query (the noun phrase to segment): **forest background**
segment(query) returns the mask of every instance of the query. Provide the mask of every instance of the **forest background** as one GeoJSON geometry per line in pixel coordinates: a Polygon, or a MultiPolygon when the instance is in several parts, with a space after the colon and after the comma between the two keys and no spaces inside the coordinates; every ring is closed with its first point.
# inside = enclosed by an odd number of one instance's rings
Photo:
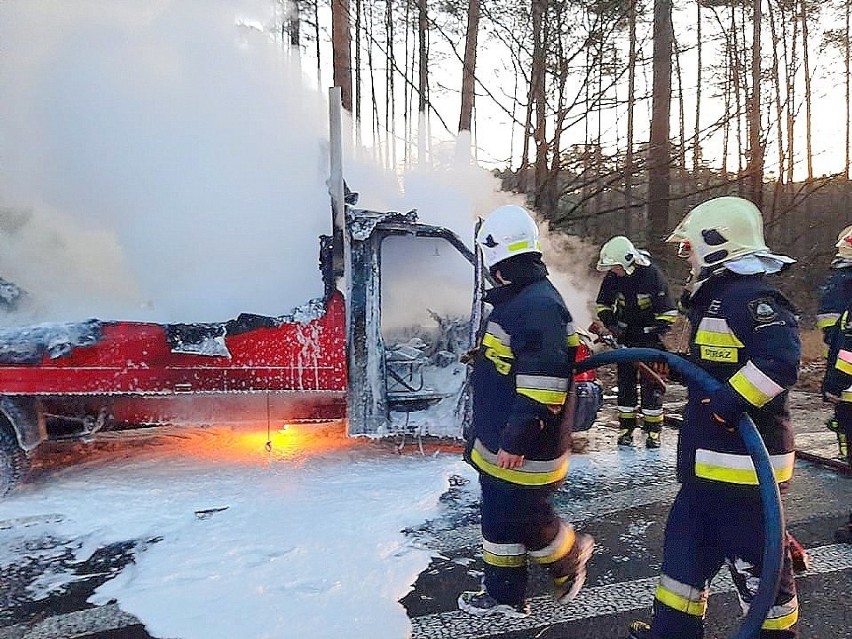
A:
{"type": "Polygon", "coordinates": [[[506,189],[520,194],[553,229],[579,236],[597,245],[622,232],[650,250],[674,283],[682,281],[687,271],[662,240],[689,208],[710,197],[735,193],[753,201],[763,210],[769,247],[800,260],[781,283],[811,323],[818,299],[818,288],[833,255],[837,232],[852,221],[850,173],[850,10],[850,0],[527,0],[277,0],[277,21],[268,28],[320,87],[331,82],[342,89],[343,107],[353,115],[355,141],[371,148],[376,160],[391,169],[427,162],[431,144],[443,133],[470,143],[471,158],[493,170],[506,189]]]}

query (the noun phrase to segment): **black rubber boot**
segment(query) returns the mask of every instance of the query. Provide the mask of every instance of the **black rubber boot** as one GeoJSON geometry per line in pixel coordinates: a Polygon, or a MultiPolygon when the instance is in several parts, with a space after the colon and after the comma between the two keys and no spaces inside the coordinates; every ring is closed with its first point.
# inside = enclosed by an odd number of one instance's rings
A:
{"type": "Polygon", "coordinates": [[[633,446],[633,432],[635,429],[637,424],[636,417],[625,418],[620,416],[619,421],[620,426],[619,435],[617,442],[619,446],[633,446]]]}

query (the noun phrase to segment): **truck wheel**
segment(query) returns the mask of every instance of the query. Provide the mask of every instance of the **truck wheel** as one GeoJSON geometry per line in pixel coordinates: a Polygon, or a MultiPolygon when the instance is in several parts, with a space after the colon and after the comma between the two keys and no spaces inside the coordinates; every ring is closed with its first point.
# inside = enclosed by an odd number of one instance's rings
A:
{"type": "Polygon", "coordinates": [[[16,438],[9,425],[0,416],[0,497],[4,496],[13,490],[18,483],[23,479],[29,469],[30,461],[28,455],[19,445],[16,438]]]}

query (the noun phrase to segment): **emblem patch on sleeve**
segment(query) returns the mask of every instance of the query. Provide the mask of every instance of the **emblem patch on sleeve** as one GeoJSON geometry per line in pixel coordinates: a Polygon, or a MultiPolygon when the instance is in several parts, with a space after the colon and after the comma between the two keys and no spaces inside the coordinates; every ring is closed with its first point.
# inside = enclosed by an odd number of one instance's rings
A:
{"type": "Polygon", "coordinates": [[[772,322],[777,320],[779,314],[774,302],[771,298],[760,298],[749,302],[748,306],[753,318],[757,323],[762,324],[772,322]]]}

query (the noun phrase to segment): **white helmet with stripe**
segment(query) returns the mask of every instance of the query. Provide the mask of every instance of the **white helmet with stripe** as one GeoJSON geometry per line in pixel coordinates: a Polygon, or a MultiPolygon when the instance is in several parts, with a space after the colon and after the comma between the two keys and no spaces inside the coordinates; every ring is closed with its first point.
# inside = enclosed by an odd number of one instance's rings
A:
{"type": "Polygon", "coordinates": [[[534,220],[526,209],[517,205],[507,205],[496,208],[488,215],[480,227],[476,240],[482,250],[485,266],[490,269],[503,260],[526,253],[541,253],[538,228],[534,220]]]}

